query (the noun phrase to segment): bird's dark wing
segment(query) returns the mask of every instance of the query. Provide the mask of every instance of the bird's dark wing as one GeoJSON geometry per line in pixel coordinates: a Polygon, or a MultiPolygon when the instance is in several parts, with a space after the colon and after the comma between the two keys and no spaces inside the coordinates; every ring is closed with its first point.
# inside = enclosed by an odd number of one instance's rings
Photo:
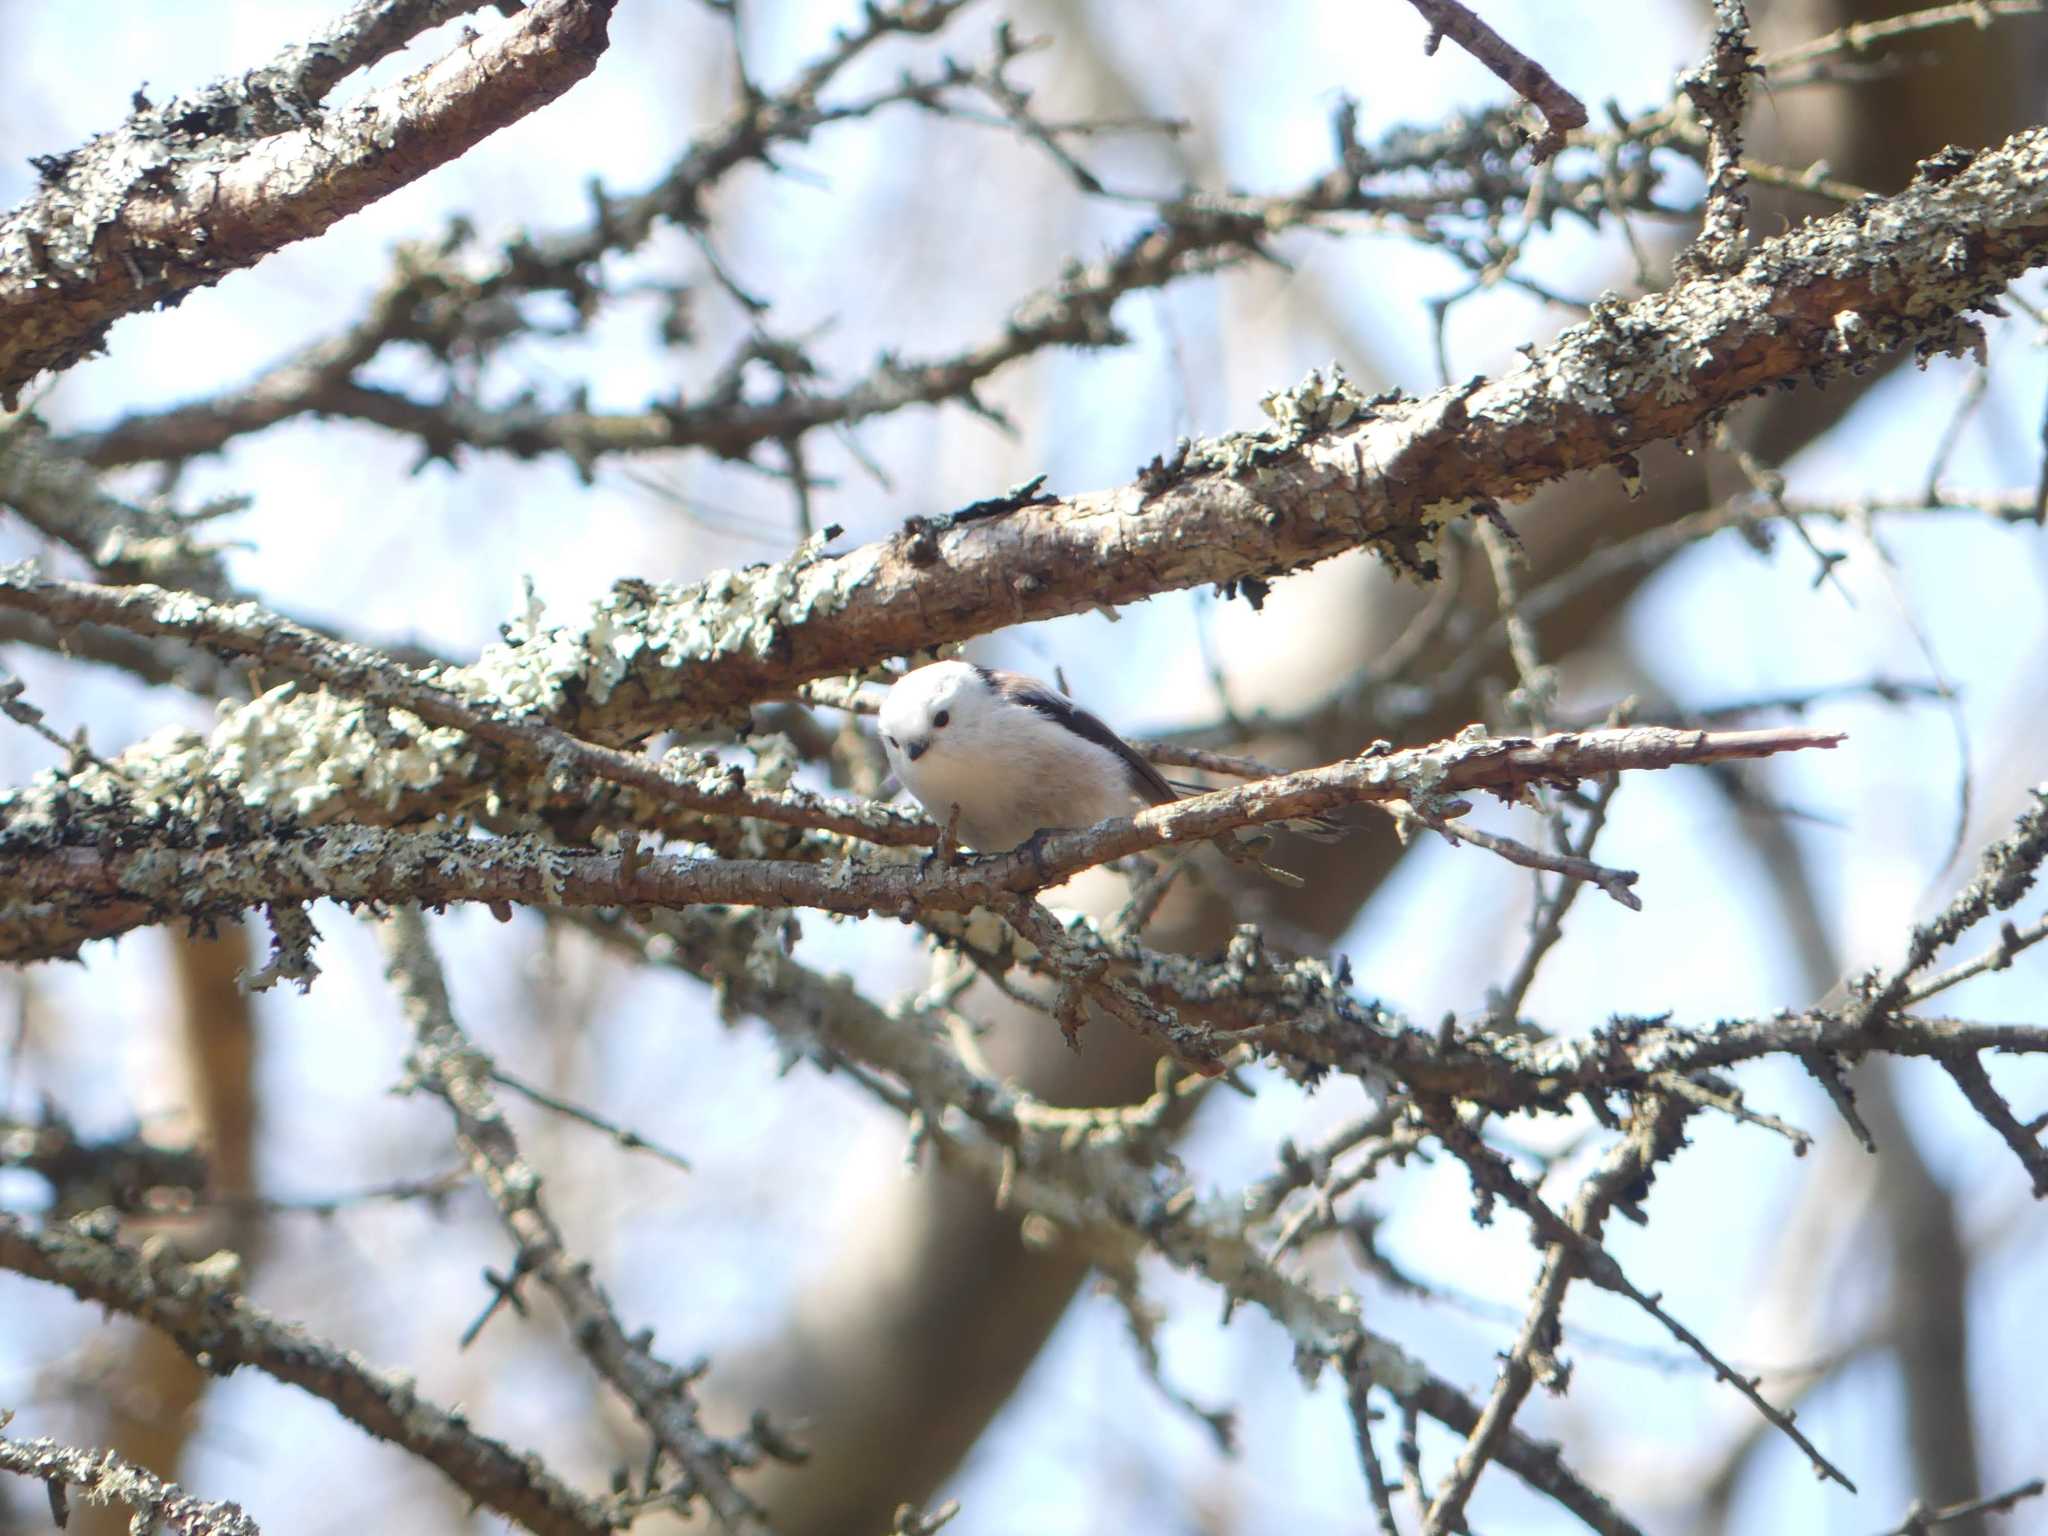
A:
{"type": "Polygon", "coordinates": [[[1154,766],[1097,717],[1027,675],[976,666],[976,671],[1001,698],[1036,711],[1084,738],[1114,753],[1126,767],[1133,793],[1152,804],[1163,804],[1179,799],[1179,795],[1154,766]]]}

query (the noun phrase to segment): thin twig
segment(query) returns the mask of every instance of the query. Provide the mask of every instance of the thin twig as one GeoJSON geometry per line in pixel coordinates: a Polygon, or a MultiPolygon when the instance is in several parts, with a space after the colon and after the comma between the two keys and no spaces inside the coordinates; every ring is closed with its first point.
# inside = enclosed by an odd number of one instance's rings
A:
{"type": "MultiPolygon", "coordinates": [[[[1618,1144],[1582,1187],[1570,1219],[1558,1215],[1512,1171],[1504,1159],[1446,1109],[1425,1112],[1447,1147],[1465,1163],[1479,1189],[1504,1200],[1527,1218],[1551,1252],[1517,1350],[1522,1359],[1511,1380],[1506,1369],[1495,1401],[1502,1411],[1482,1420],[1482,1427],[1498,1433],[1533,1379],[1534,1364],[1551,1332],[1544,1319],[1554,1320],[1568,1281],[1581,1274],[1600,1288],[1627,1297],[1665,1327],[1677,1341],[1698,1355],[1721,1381],[1728,1382],[1804,1453],[1816,1472],[1855,1492],[1855,1484],[1796,1427],[1793,1414],[1771,1404],[1757,1389],[1760,1379],[1739,1374],[1663,1307],[1660,1295],[1641,1292],[1597,1239],[1599,1219],[1622,1193],[1647,1176],[1656,1161],[1676,1150],[1678,1131],[1692,1108],[1667,1100],[1653,1102],[1654,1110],[1638,1107],[1629,1138],[1618,1144]]],[[[1457,1516],[1491,1449],[1476,1429],[1453,1477],[1439,1493],[1424,1531],[1441,1532],[1450,1527],[1434,1519],[1441,1505],[1457,1516]]]]}
{"type": "Polygon", "coordinates": [[[2036,1199],[2048,1197],[2048,1148],[2043,1148],[2037,1131],[2021,1124],[2009,1105],[1991,1082],[1979,1054],[1955,1050],[1938,1059],[1980,1117],[2006,1141],[2028,1173],[2036,1199]]]}
{"type": "Polygon", "coordinates": [[[1642,911],[1642,900],[1630,889],[1640,878],[1638,872],[1607,867],[1577,855],[1548,853],[1504,836],[1440,817],[1412,805],[1408,811],[1454,844],[1462,842],[1482,847],[1521,867],[1551,872],[1571,881],[1595,883],[1616,902],[1633,911],[1642,911]]]}
{"type": "MultiPolygon", "coordinates": [[[[1530,919],[1530,937],[1512,975],[1490,1007],[1496,1018],[1510,1022],[1518,1016],[1544,958],[1562,937],[1563,923],[1585,882],[1579,878],[1561,878],[1547,894],[1539,890],[1539,899],[1530,919]]],[[[1603,781],[1594,795],[1575,839],[1568,844],[1564,857],[1588,863],[1590,852],[1604,826],[1614,797],[1620,786],[1620,777],[1612,776],[1603,781]]]]}
{"type": "Polygon", "coordinates": [[[1901,1000],[1900,1007],[1915,1006],[1975,976],[2005,969],[2016,955],[2048,938],[2048,916],[2021,930],[2011,923],[2003,924],[1999,943],[1984,954],[1931,978],[1909,991],[1901,1000]]]}
{"type": "Polygon", "coordinates": [[[541,1179],[523,1157],[489,1090],[490,1064],[454,1020],[439,966],[417,908],[401,907],[378,927],[390,972],[417,1037],[408,1070],[413,1081],[442,1097],[455,1117],[460,1145],[519,1247],[515,1276],[499,1293],[507,1294],[520,1273],[531,1273],[556,1299],[570,1325],[570,1336],[597,1374],[618,1390],[662,1448],[688,1475],[678,1503],[699,1492],[733,1536],[771,1536],[761,1511],[730,1479],[738,1458],[733,1447],[713,1439],[699,1423],[688,1374],[654,1356],[645,1338],[629,1336],[586,1264],[574,1261],[538,1195],[541,1179]]]}
{"type": "Polygon", "coordinates": [[[1391,1493],[1374,1446],[1371,1431],[1371,1423],[1374,1413],[1370,1403],[1371,1378],[1360,1369],[1354,1368],[1346,1372],[1347,1397],[1357,1450],[1381,1536],[1401,1536],[1392,1505],[1391,1493]]]}
{"type": "Polygon", "coordinates": [[[1901,37],[1963,23],[1983,29],[1991,20],[2041,14],[2043,0],[1961,0],[1957,3],[1936,6],[1891,17],[1855,23],[1765,56],[1759,61],[1775,88],[1798,83],[1804,78],[1791,68],[1849,54],[1861,54],[1875,45],[1901,37]]]}
{"type": "Polygon", "coordinates": [[[1532,153],[1536,162],[1544,162],[1563,148],[1570,131],[1586,126],[1589,117],[1583,104],[1562,86],[1539,64],[1516,49],[1459,0],[1409,0],[1432,28],[1423,50],[1433,55],[1442,37],[1449,36],[1543,115],[1546,129],[1534,142],[1532,153]]]}
{"type": "Polygon", "coordinates": [[[636,1131],[609,1120],[593,1111],[551,1094],[494,1066],[489,1073],[491,1081],[510,1089],[540,1106],[604,1133],[624,1150],[645,1152],[683,1172],[689,1172],[692,1166],[682,1155],[646,1138],[636,1131]]]}
{"type": "Polygon", "coordinates": [[[2042,1478],[2035,1478],[1998,1494],[1960,1502],[1932,1509],[1925,1508],[1916,1500],[1904,1522],[1879,1536],[1924,1536],[1934,1527],[1981,1514],[2005,1513],[2024,1500],[2042,1495],[2048,1484],[2042,1478]]]}
{"type": "Polygon", "coordinates": [[[1857,980],[1855,991],[1861,996],[1855,1013],[1865,1024],[1873,1024],[1904,1003],[1913,979],[1940,951],[1993,911],[2011,908],[2033,884],[2043,860],[2048,860],[2048,787],[2038,786],[2029,791],[2029,803],[2017,818],[2014,833],[1985,847],[1975,875],[1938,915],[1912,928],[1903,962],[1887,976],[1877,973],[1857,980]]]}

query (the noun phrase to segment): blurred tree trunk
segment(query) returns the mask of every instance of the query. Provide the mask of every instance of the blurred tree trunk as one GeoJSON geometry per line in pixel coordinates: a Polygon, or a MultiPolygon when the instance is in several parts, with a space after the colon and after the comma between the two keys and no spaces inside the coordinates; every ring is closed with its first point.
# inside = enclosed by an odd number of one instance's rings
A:
{"type": "MultiPolygon", "coordinates": [[[[211,939],[170,933],[176,1018],[171,1032],[178,1044],[189,1107],[189,1130],[207,1156],[213,1198],[253,1193],[257,1048],[249,999],[236,980],[252,964],[247,929],[239,923],[223,925],[211,939]]],[[[166,1480],[174,1480],[198,1418],[209,1379],[165,1333],[129,1324],[113,1348],[123,1359],[108,1367],[103,1424],[81,1437],[86,1443],[110,1448],[166,1480]]],[[[215,1213],[177,1229],[178,1246],[188,1257],[202,1257],[225,1246],[241,1253],[245,1267],[253,1262],[257,1226],[245,1217],[215,1213]]],[[[120,1536],[130,1530],[130,1511],[120,1505],[80,1505],[73,1510],[74,1528],[88,1536],[120,1536]]]]}

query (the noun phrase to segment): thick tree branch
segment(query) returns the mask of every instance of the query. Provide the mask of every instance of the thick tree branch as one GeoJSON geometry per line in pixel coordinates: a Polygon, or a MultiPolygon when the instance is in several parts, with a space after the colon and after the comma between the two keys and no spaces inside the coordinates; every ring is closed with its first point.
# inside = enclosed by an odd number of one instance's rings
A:
{"type": "Polygon", "coordinates": [[[449,728],[503,750],[529,772],[545,776],[568,772],[635,789],[652,801],[688,811],[750,817],[844,834],[884,845],[915,846],[931,844],[935,830],[921,818],[882,804],[843,801],[802,791],[753,790],[730,769],[692,754],[675,766],[583,740],[548,724],[515,715],[486,696],[466,697],[438,681],[443,676],[475,693],[477,678],[462,669],[435,667],[420,673],[370,648],[332,639],[247,602],[230,607],[149,586],[120,588],[38,579],[23,569],[0,570],[0,606],[39,616],[60,627],[94,624],[143,636],[176,638],[220,653],[241,656],[379,707],[403,710],[432,726],[449,728]]]}
{"type": "MultiPolygon", "coordinates": [[[[67,155],[43,161],[44,187],[0,222],[0,404],[11,409],[21,388],[42,370],[65,368],[98,348],[110,323],[205,286],[331,224],[462,154],[488,135],[557,97],[589,73],[604,50],[613,0],[538,0],[478,43],[461,43],[420,73],[335,112],[323,111],[315,99],[348,67],[386,46],[358,37],[327,61],[295,47],[277,66],[135,114],[122,127],[67,155]]],[[[406,31],[368,32],[389,41],[406,31]]]]}
{"type": "MultiPolygon", "coordinates": [[[[201,918],[325,897],[341,901],[676,907],[701,904],[807,907],[848,914],[942,912],[998,907],[1103,863],[1171,843],[1194,844],[1244,828],[1375,800],[1422,802],[1481,788],[1513,795],[1529,785],[1836,745],[1839,734],[1801,729],[1714,733],[1641,727],[1540,738],[1489,738],[1475,730],[1451,743],[1365,758],[1204,794],[1086,830],[1051,832],[1015,852],[948,865],[663,857],[578,851],[515,837],[480,842],[458,833],[400,833],[362,825],[284,833],[246,812],[229,814],[241,829],[212,847],[180,846],[190,834],[154,823],[169,807],[138,820],[111,808],[94,811],[75,787],[41,807],[0,804],[0,961],[73,953],[79,943],[159,921],[201,918]]],[[[94,794],[120,795],[132,788],[102,769],[94,794]]],[[[221,813],[202,805],[191,807],[207,821],[221,813]]]]}
{"type": "MultiPolygon", "coordinates": [[[[1996,949],[1945,974],[1961,934],[2014,903],[2043,860],[2039,809],[1937,918],[1838,1008],[1698,1026],[1613,1017],[1555,1037],[1514,1017],[1566,891],[1501,999],[1428,1030],[1355,983],[1349,966],[1285,955],[1327,938],[1389,852],[1390,838],[1322,863],[1299,901],[1225,913],[1220,891],[1186,957],[1135,898],[1115,921],[1053,915],[1039,894],[1118,854],[1237,838],[1237,830],[1303,812],[1402,801],[1445,834],[1485,787],[1518,802],[1532,789],[1620,771],[1832,745],[1819,733],[1596,732],[1555,737],[1541,701],[1511,717],[1528,738],[1460,733],[1499,642],[1447,551],[1483,508],[1498,554],[1512,537],[1497,508],[1580,470],[1605,465],[1639,481],[1641,445],[1711,440],[1734,401],[1804,379],[1829,384],[1901,353],[1981,349],[1972,307],[1996,313],[2013,274],[2048,263],[2048,129],[1978,155],[1945,150],[1898,197],[1857,199],[1845,214],[1748,246],[1737,195],[1742,81],[1750,69],[1736,0],[1698,83],[1696,121],[1682,103],[1578,136],[1564,161],[1530,172],[1519,109],[1361,144],[1350,104],[1340,106],[1334,168],[1282,195],[1133,198],[1145,227],[1059,279],[957,351],[882,353],[864,375],[828,384],[799,343],[770,331],[712,248],[703,197],[814,129],[900,104],[947,111],[952,60],[857,96],[819,90],[888,33],[941,26],[970,0],[881,0],[772,95],[738,58],[735,110],[639,197],[593,189],[587,227],[498,246],[461,230],[404,250],[387,286],[346,328],[247,388],[50,443],[33,421],[0,436],[0,499],[127,590],[0,572],[0,634],[125,646],[132,663],[167,673],[187,650],[232,657],[225,676],[289,680],[225,710],[207,735],[167,732],[112,759],[57,745],[68,763],[0,799],[0,960],[74,952],[86,939],[264,906],[277,940],[261,979],[313,975],[307,902],[323,897],[402,914],[386,928],[416,1034],[411,1076],[454,1108],[457,1135],[518,1248],[499,1296],[548,1289],[562,1301],[586,1377],[618,1385],[646,1474],[607,1500],[512,1470],[398,1382],[308,1367],[305,1383],[429,1456],[471,1494],[481,1483],[542,1529],[593,1533],[708,1493],[732,1525],[812,1519],[738,1474],[780,1452],[772,1427],[721,1440],[690,1379],[629,1334],[588,1268],[562,1249],[560,1192],[548,1198],[489,1095],[490,1065],[452,1014],[413,904],[458,899],[601,934],[769,1019],[785,1062],[809,1058],[907,1119],[913,1149],[946,1166],[945,1248],[894,1232],[876,1249],[920,1278],[881,1307],[820,1317],[836,1339],[916,1343],[791,1374],[823,1409],[821,1440],[842,1442],[834,1405],[889,1393],[951,1420],[905,1471],[914,1480],[966,1438],[952,1377],[926,1376],[912,1356],[986,1344],[990,1276],[961,1233],[1007,1254],[1024,1233],[1060,1250],[1009,1318],[1052,1316],[1085,1263],[1096,1262],[1130,1305],[1140,1264],[1163,1258],[1224,1303],[1262,1309],[1306,1373],[1341,1365],[1352,1387],[1377,1513],[1394,1525],[1390,1485],[1365,1430],[1370,1387],[1402,1406],[1401,1480],[1433,1532],[1463,1530],[1463,1510],[1485,1466],[1511,1467],[1530,1487],[1609,1536],[1636,1535],[1519,1417],[1536,1384],[1563,1384],[1562,1303],[1570,1286],[1591,1278],[1650,1311],[1727,1375],[1601,1244],[1703,1109],[1799,1134],[1745,1107],[1730,1068],[1792,1055],[1846,1096],[1843,1072],[1874,1053],[1929,1056],[2048,1189],[2037,1106],[2007,1099],[1986,1052],[2048,1054],[2048,1028],[1914,1017],[1908,1010],[1958,978],[2007,963],[2040,933],[2005,925],[1996,949]],[[307,411],[354,415],[414,436],[431,456],[470,447],[566,458],[695,446],[788,475],[807,509],[804,434],[935,400],[976,407],[975,381],[1051,346],[1121,344],[1117,308],[1131,293],[1268,252],[1275,237],[1341,223],[1400,226],[1464,264],[1475,290],[1518,281],[1525,240],[1561,212],[1624,227],[1668,151],[1708,165],[1712,193],[1698,259],[1669,291],[1635,303],[1604,298],[1523,367],[1418,399],[1366,397],[1319,375],[1265,401],[1272,425],[1183,446],[1128,483],[1057,500],[1030,488],[949,514],[912,518],[895,537],[831,558],[809,540],[793,558],[678,589],[624,581],[587,613],[528,615],[471,666],[342,645],[249,603],[194,533],[199,517],[106,495],[86,457],[163,456],[166,503],[182,456],[307,411]],[[1313,750],[1244,744],[1280,762],[1343,760],[1246,783],[1004,854],[911,861],[936,834],[921,819],[871,802],[795,793],[787,731],[837,782],[878,794],[871,739],[851,718],[837,735],[782,701],[855,708],[896,657],[1036,618],[1217,582],[1258,601],[1273,577],[1363,546],[1443,589],[1384,661],[1293,723],[1317,733],[1313,750]],[[1488,1402],[1453,1389],[1384,1330],[1308,1246],[1359,1234],[1369,1265],[1369,1181],[1410,1156],[1460,1156],[1472,1168],[1482,1216],[1505,1201],[1529,1220],[1544,1272],[1488,1402]],[[1088,1039],[1099,1098],[1144,1094],[1098,1070],[1112,1045],[1208,1074],[1264,1058],[1299,1083],[1337,1071],[1369,1081],[1374,1112],[1305,1151],[1284,1145],[1266,1178],[1212,1192],[1172,1152],[1175,1129],[1219,1079],[1163,1064],[1151,1100],[1115,1109],[1053,1109],[981,1055],[1049,1045],[1095,1008],[1116,1020],[1088,1039]],[[748,336],[704,390],[593,410],[573,380],[520,393],[504,342],[578,333],[645,288],[611,257],[666,223],[695,239],[748,336]],[[895,915],[973,957],[895,1000],[798,964],[800,924],[751,909],[895,915]],[[1601,1161],[1569,1207],[1492,1140],[1494,1118],[1591,1108],[1601,1161]],[[1425,1413],[1467,1439],[1433,1512],[1414,1423],[1425,1413]],[[1045,1017],[984,1037],[970,974],[1045,1017]],[[672,730],[743,757],[635,751],[672,730]],[[428,357],[428,378],[395,390],[387,347],[428,357]]],[[[102,150],[165,155],[154,184],[34,258],[106,262],[114,277],[172,296],[223,271],[164,233],[182,176],[210,162],[243,194],[277,145],[343,146],[356,119],[318,105],[343,79],[426,29],[479,7],[464,0],[366,0],[275,64],[162,109],[45,169],[36,208],[99,178],[102,150]]],[[[262,1315],[241,1306],[227,1256],[182,1267],[113,1244],[101,1216],[43,1231],[0,1222],[0,1263],[127,1301],[215,1370],[234,1362],[219,1332],[262,1315]]],[[[1519,517],[1539,560],[1528,592],[1502,558],[1497,603],[1526,693],[1569,657],[1535,624],[1581,582],[1635,570],[1677,547],[1650,535],[1574,567],[1549,512],[1519,517]]],[[[1591,863],[1603,796],[1579,842],[1470,837],[1501,856],[1628,895],[1631,874],[1591,863]]],[[[69,1178],[54,1147],[0,1127],[0,1163],[13,1151],[73,1198],[122,1185],[69,1178]]],[[[1013,92],[1020,131],[1098,185],[1013,92]]],[[[103,299],[106,274],[50,291],[59,316],[103,299]]],[[[660,278],[666,337],[688,325],[688,290],[660,278]]],[[[818,1336],[806,1309],[777,1343],[803,1355],[818,1336]]],[[[1005,1355],[1022,1358],[1044,1329],[1007,1327],[1005,1355]]]]}
{"type": "MultiPolygon", "coordinates": [[[[1900,345],[1939,351],[1977,338],[1959,311],[1992,302],[2010,275],[2048,258],[2048,129],[2032,129],[1956,171],[1765,243],[1738,274],[1700,276],[1629,306],[1604,307],[1505,378],[1377,406],[1319,377],[1269,403],[1277,424],[1265,433],[1205,441],[1120,489],[956,519],[922,520],[894,538],[833,558],[811,546],[784,564],[721,574],[685,589],[623,583],[585,620],[491,653],[450,686],[536,707],[548,722],[597,743],[620,744],[659,729],[724,717],[810,680],[864,670],[890,657],[1005,626],[1204,583],[1258,580],[1366,544],[1409,566],[1421,559],[1441,522],[1484,500],[1513,499],[1540,484],[1695,428],[1735,401],[1774,383],[1858,367],[1900,345]]],[[[252,797],[289,798],[302,815],[411,816],[475,803],[493,788],[489,767],[472,753],[415,758],[404,774],[337,734],[331,703],[268,698],[228,718],[218,736],[236,738],[233,773],[252,797]],[[297,753],[319,744],[317,771],[297,753]]]]}
{"type": "MultiPolygon", "coordinates": [[[[1122,298],[1253,258],[1278,236],[1344,215],[1388,220],[1416,229],[1480,202],[1525,201],[1527,188],[1508,188],[1485,165],[1512,130],[1488,118],[1458,120],[1436,131],[1398,130],[1379,146],[1358,145],[1350,127],[1356,113],[1339,112],[1342,164],[1288,192],[1262,196],[1212,194],[1164,199],[1153,219],[1100,259],[1076,264],[1013,306],[997,334],[944,356],[883,354],[865,374],[832,387],[815,380],[794,388],[784,353],[781,386],[764,395],[743,388],[746,366],[767,360],[753,337],[724,365],[702,397],[662,400],[641,411],[602,413],[575,402],[479,401],[459,387],[435,402],[354,379],[354,370],[391,340],[417,340],[442,357],[488,345],[509,301],[536,293],[560,293],[585,312],[603,295],[597,265],[609,253],[635,250],[664,220],[695,228],[709,194],[729,172],[829,123],[864,116],[895,100],[931,107],[938,85],[907,78],[896,90],[850,103],[823,105],[818,97],[840,69],[884,35],[936,32],[970,0],[908,0],[902,5],[868,8],[861,26],[773,97],[753,99],[687,151],[661,180],[637,195],[599,194],[597,218],[583,229],[516,240],[480,275],[453,250],[409,249],[362,321],[282,362],[244,387],[207,399],[129,416],[106,430],[65,439],[64,448],[99,466],[216,451],[232,438],[309,411],[358,419],[417,438],[431,457],[471,448],[528,458],[560,452],[586,474],[602,456],[695,446],[735,460],[825,425],[850,425],[921,403],[972,399],[977,385],[1019,359],[1059,346],[1102,347],[1126,342],[1112,312],[1122,298]]],[[[1651,211],[1654,181],[1644,152],[1618,175],[1548,176],[1546,204],[1593,214],[1616,205],[1651,211]]],[[[960,84],[957,65],[939,83],[960,84]]]]}
{"type": "Polygon", "coordinates": [[[448,22],[493,6],[509,15],[511,9],[495,0],[359,0],[309,41],[289,47],[272,68],[283,76],[275,90],[284,99],[300,98],[318,104],[343,79],[399,51],[423,33],[448,22]]]}
{"type": "MultiPolygon", "coordinates": [[[[611,416],[573,405],[551,410],[524,400],[493,410],[463,397],[429,403],[347,377],[348,358],[389,338],[375,318],[228,398],[139,416],[105,433],[80,435],[65,446],[100,465],[212,451],[232,436],[308,410],[353,416],[417,437],[436,455],[467,445],[530,457],[560,451],[585,470],[603,455],[693,446],[735,459],[816,428],[968,394],[977,382],[1018,358],[1053,345],[1100,346],[1121,339],[1110,312],[1119,298],[1257,251],[1278,232],[1349,213],[1412,221],[1417,227],[1501,190],[1495,185],[1451,186],[1423,198],[1400,189],[1441,161],[1481,160],[1495,149],[1493,138],[1466,125],[1467,144],[1454,131],[1401,138],[1378,152],[1347,144],[1344,165],[1293,193],[1270,197],[1207,197],[1162,205],[1160,218],[1105,260],[1085,265],[1019,306],[999,336],[953,356],[915,360],[885,356],[868,375],[836,389],[785,389],[758,400],[715,387],[707,397],[611,416]],[[1361,178],[1389,177],[1389,191],[1370,191],[1361,178]]],[[[591,293],[581,267],[615,243],[630,247],[654,216],[679,216],[666,183],[639,198],[609,201],[591,231],[509,251],[504,267],[481,283],[456,273],[405,278],[377,302],[401,323],[409,309],[387,302],[414,289],[420,302],[460,293],[468,306],[523,285],[560,288],[582,303],[591,293]]],[[[1881,327],[1839,346],[1827,335],[1766,370],[1772,379],[1862,361],[1900,343],[1954,346],[1953,316],[1982,299],[1940,300],[1916,278],[1901,296],[1921,335],[1885,336],[1899,311],[1879,304],[1881,327]]],[[[1673,339],[1654,387],[1676,404],[1689,400],[1696,363],[1711,357],[1702,400],[1707,414],[1770,380],[1727,378],[1738,338],[1731,332],[1673,339]]],[[[1785,312],[1788,335],[1852,307],[1862,315],[1885,280],[1852,280],[1853,293],[1803,294],[1785,312]],[[1815,299],[1841,301],[1817,316],[1815,299]]],[[[1861,223],[1867,204],[1831,220],[1816,221],[1783,239],[1844,247],[1841,222],[1861,223]]],[[[1592,215],[1608,211],[1612,186],[1597,177],[1554,200],[1592,215]]],[[[1596,306],[1595,326],[1634,329],[1633,314],[1596,306]]],[[[1609,399],[1608,381],[1591,377],[1579,403],[1598,407],[1609,399]]],[[[2037,165],[2041,154],[2013,140],[1994,153],[2037,165]]],[[[1629,435],[1622,448],[1685,430],[1677,426],[1629,435]]],[[[1926,249],[1939,260],[1963,230],[1926,249]]],[[[1613,446],[1566,468],[1604,461],[1618,451],[1613,446]]],[[[676,171],[686,184],[700,169],[694,159],[676,171]]],[[[1647,131],[1675,133],[1665,113],[1647,131]]],[[[1936,269],[1943,286],[1969,273],[1936,269]]],[[[1967,243],[1954,252],[1975,264],[1975,249],[1967,243]]],[[[1493,493],[1510,499],[1525,492],[1498,485],[1493,493]]],[[[1883,260],[1873,245],[1862,260],[1883,260]]]]}

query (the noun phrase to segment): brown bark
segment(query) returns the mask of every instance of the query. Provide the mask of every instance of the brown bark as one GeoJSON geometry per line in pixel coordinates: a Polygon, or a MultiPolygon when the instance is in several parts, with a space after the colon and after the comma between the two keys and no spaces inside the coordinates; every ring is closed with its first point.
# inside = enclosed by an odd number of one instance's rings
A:
{"type": "Polygon", "coordinates": [[[113,321],[180,298],[332,224],[465,152],[493,132],[557,97],[589,73],[606,46],[612,0],[538,0],[480,45],[459,44],[428,68],[343,110],[329,113],[252,73],[166,107],[139,109],[126,124],[71,153],[42,162],[44,188],[0,222],[0,408],[12,409],[21,388],[40,371],[68,367],[98,348],[113,321]]]}

